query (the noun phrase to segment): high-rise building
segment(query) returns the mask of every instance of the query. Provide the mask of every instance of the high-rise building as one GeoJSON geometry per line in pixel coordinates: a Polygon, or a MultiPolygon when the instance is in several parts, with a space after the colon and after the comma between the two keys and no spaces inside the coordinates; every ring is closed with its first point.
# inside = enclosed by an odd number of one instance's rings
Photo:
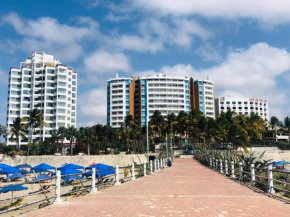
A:
{"type": "MultiPolygon", "coordinates": [[[[52,132],[56,130],[60,127],[65,127],[76,126],[76,112],[77,90],[77,73],[63,64],[52,55],[45,54],[44,52],[34,51],[31,57],[20,63],[20,68],[11,67],[9,74],[9,85],[7,109],[7,125],[9,129],[14,120],[18,117],[22,118],[28,116],[29,110],[37,108],[44,114],[45,127],[35,129],[35,132],[31,141],[41,141],[48,137],[50,137],[52,132]]],[[[21,138],[20,145],[26,145],[28,141],[28,138],[21,138]]],[[[16,141],[13,141],[7,138],[7,145],[16,145],[16,141]]]]}
{"type": "Polygon", "coordinates": [[[181,111],[189,112],[191,110],[200,110],[205,115],[209,117],[215,117],[213,82],[205,80],[200,80],[194,81],[193,78],[168,76],[163,74],[158,74],[153,76],[139,77],[135,80],[134,75],[130,78],[114,78],[108,80],[107,89],[108,98],[107,111],[107,123],[113,127],[120,127],[123,122],[126,115],[130,114],[135,118],[140,126],[145,126],[147,121],[149,121],[155,110],[159,110],[163,116],[173,113],[177,114],[181,111]]]}
{"type": "Polygon", "coordinates": [[[217,117],[221,112],[225,112],[229,109],[239,114],[248,115],[252,112],[253,112],[258,115],[265,120],[269,120],[269,118],[268,101],[266,100],[254,98],[244,98],[236,96],[225,96],[227,97],[223,97],[215,99],[215,103],[216,113],[217,117]]]}

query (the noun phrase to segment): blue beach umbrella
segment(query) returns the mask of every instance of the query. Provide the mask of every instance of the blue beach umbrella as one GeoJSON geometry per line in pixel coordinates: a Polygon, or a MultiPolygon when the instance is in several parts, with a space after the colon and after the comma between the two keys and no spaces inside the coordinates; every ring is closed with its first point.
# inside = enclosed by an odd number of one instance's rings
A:
{"type": "Polygon", "coordinates": [[[63,166],[57,169],[60,169],[64,168],[75,169],[83,169],[84,167],[79,165],[73,164],[69,163],[71,164],[67,164],[61,165],[63,166]]]}
{"type": "Polygon", "coordinates": [[[25,173],[23,174],[28,173],[26,171],[18,169],[19,168],[10,167],[9,167],[2,169],[0,172],[0,173],[8,175],[8,174],[17,173],[25,173]]]}
{"type": "Polygon", "coordinates": [[[68,181],[74,181],[78,180],[83,179],[82,177],[75,175],[71,176],[66,176],[62,178],[63,180],[68,181]]]}
{"type": "Polygon", "coordinates": [[[53,166],[52,166],[44,163],[40,164],[36,166],[31,168],[32,171],[37,172],[49,172],[49,170],[55,170],[55,166],[54,168],[53,166]]]}
{"type": "Polygon", "coordinates": [[[77,174],[81,174],[82,172],[82,171],[74,169],[66,168],[61,168],[57,169],[61,172],[61,175],[66,175],[77,174]]]}
{"type": "MultiPolygon", "coordinates": [[[[92,168],[96,168],[96,178],[100,178],[101,177],[112,174],[115,174],[115,171],[113,166],[108,165],[99,163],[99,164],[94,165],[87,167],[86,166],[86,170],[92,170],[92,168]]],[[[91,175],[91,172],[87,172],[86,174],[91,175]]]]}
{"type": "Polygon", "coordinates": [[[10,191],[18,191],[27,190],[28,188],[29,187],[25,187],[21,185],[15,185],[13,186],[2,187],[4,188],[0,189],[0,193],[6,193],[10,191]]]}
{"type": "Polygon", "coordinates": [[[52,179],[53,178],[44,174],[41,175],[36,178],[33,178],[32,181],[34,182],[48,180],[52,179]]]}
{"type": "Polygon", "coordinates": [[[25,163],[26,164],[23,164],[15,166],[15,168],[24,169],[30,169],[33,167],[31,166],[30,165],[25,163]]]}
{"type": "Polygon", "coordinates": [[[9,174],[8,179],[13,179],[26,178],[25,176],[19,173],[14,173],[10,175],[9,174]]]}
{"type": "Polygon", "coordinates": [[[12,167],[12,166],[2,163],[0,163],[0,170],[3,170],[1,169],[12,167]]]}
{"type": "Polygon", "coordinates": [[[274,161],[273,166],[282,166],[286,164],[290,164],[290,162],[282,161],[277,161],[279,162],[275,162],[274,161]]]}

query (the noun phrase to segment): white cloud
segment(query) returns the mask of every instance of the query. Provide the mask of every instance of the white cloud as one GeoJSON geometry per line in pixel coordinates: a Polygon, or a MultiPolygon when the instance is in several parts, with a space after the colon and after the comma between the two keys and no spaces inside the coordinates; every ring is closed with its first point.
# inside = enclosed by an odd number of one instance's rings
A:
{"type": "Polygon", "coordinates": [[[79,17],[75,19],[79,26],[70,26],[66,24],[60,24],[56,19],[48,17],[41,17],[35,20],[29,19],[24,19],[20,17],[15,13],[10,13],[2,18],[2,24],[8,24],[13,26],[17,33],[23,37],[23,41],[13,41],[10,45],[9,49],[15,50],[20,49],[27,51],[27,49],[34,50],[42,50],[53,53],[54,55],[62,57],[61,60],[71,61],[76,59],[82,52],[82,46],[79,44],[82,40],[95,37],[96,34],[98,34],[98,25],[99,24],[87,17],[79,17]]]}
{"type": "Polygon", "coordinates": [[[81,121],[82,122],[78,122],[78,126],[90,126],[97,123],[105,124],[106,123],[107,111],[106,102],[107,104],[107,97],[106,88],[107,87],[103,86],[97,89],[92,89],[88,91],[81,94],[78,98],[78,117],[81,121]]]}
{"type": "Polygon", "coordinates": [[[247,18],[260,20],[261,22],[274,24],[281,23],[285,23],[290,21],[290,4],[289,0],[243,0],[231,1],[233,0],[205,0],[201,1],[187,0],[178,0],[180,1],[172,0],[128,0],[129,4],[146,11],[155,13],[159,15],[167,15],[184,16],[197,15],[210,18],[222,18],[226,19],[247,18]]]}
{"type": "Polygon", "coordinates": [[[119,52],[115,53],[110,53],[106,51],[100,50],[97,51],[91,55],[85,58],[84,62],[86,70],[89,72],[107,73],[111,73],[120,71],[127,72],[131,70],[129,59],[122,53],[119,52]]]}
{"type": "Polygon", "coordinates": [[[290,53],[283,49],[272,47],[265,43],[259,43],[250,46],[248,49],[238,49],[230,52],[223,62],[221,64],[211,68],[196,70],[190,64],[186,65],[182,64],[171,66],[164,66],[159,72],[151,71],[141,72],[142,76],[148,73],[152,74],[157,73],[167,73],[168,75],[181,76],[185,76],[202,79],[208,78],[215,82],[217,97],[230,94],[231,95],[238,93],[240,96],[249,97],[255,97],[269,100],[270,114],[272,115],[276,115],[274,112],[278,111],[281,119],[283,114],[285,116],[290,104],[287,97],[290,93],[280,88],[276,81],[275,81],[278,76],[285,74],[290,71],[290,53]]]}
{"type": "Polygon", "coordinates": [[[201,44],[201,46],[197,49],[195,53],[199,55],[203,58],[204,61],[211,61],[218,62],[222,60],[222,57],[220,53],[221,48],[222,44],[220,41],[217,46],[214,46],[207,42],[208,43],[201,44]]]}
{"type": "Polygon", "coordinates": [[[132,19],[129,14],[123,15],[116,15],[111,12],[109,12],[107,16],[106,15],[105,19],[111,22],[117,23],[125,21],[130,20],[132,19]]]}
{"type": "Polygon", "coordinates": [[[199,24],[195,21],[191,19],[179,19],[175,18],[170,20],[167,22],[161,21],[155,18],[152,18],[141,21],[138,26],[140,34],[138,35],[123,34],[123,35],[115,37],[108,37],[106,41],[107,43],[124,50],[131,50],[141,52],[149,52],[154,53],[165,50],[166,45],[174,45],[180,47],[187,50],[191,48],[192,43],[195,37],[199,37],[203,40],[207,40],[209,38],[213,36],[212,32],[206,29],[199,24]]]}

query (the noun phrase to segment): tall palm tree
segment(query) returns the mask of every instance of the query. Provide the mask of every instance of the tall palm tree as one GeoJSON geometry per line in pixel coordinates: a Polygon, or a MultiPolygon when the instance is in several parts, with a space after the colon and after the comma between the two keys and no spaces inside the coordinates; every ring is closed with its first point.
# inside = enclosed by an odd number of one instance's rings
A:
{"type": "Polygon", "coordinates": [[[71,126],[72,127],[68,127],[65,131],[65,135],[66,139],[70,141],[70,154],[73,155],[73,145],[72,145],[76,138],[77,134],[77,129],[75,127],[71,126]]]}
{"type": "Polygon", "coordinates": [[[279,124],[280,123],[279,119],[275,116],[272,116],[270,119],[270,123],[273,133],[273,138],[274,136],[274,131],[275,129],[275,134],[277,134],[277,128],[276,128],[279,124]]]}
{"type": "Polygon", "coordinates": [[[21,117],[20,119],[19,117],[14,120],[12,125],[10,127],[10,139],[16,139],[17,145],[17,150],[20,150],[20,139],[22,138],[26,138],[27,131],[25,126],[22,122],[21,117]]]}
{"type": "Polygon", "coordinates": [[[57,139],[59,145],[59,141],[60,139],[61,151],[61,155],[63,155],[63,151],[64,141],[66,137],[66,128],[64,127],[59,127],[57,131],[55,132],[57,139]]]}
{"type": "Polygon", "coordinates": [[[43,114],[38,109],[34,109],[29,111],[29,116],[23,118],[23,122],[27,122],[24,124],[25,128],[30,130],[30,135],[28,143],[33,141],[33,137],[34,129],[39,127],[43,127],[45,125],[44,118],[43,114]]]}
{"type": "Polygon", "coordinates": [[[156,110],[155,110],[149,122],[149,127],[153,130],[154,134],[154,144],[156,144],[156,139],[158,134],[159,139],[161,136],[162,138],[162,129],[164,129],[164,117],[162,116],[160,111],[156,110]]]}
{"type": "Polygon", "coordinates": [[[290,118],[287,116],[284,120],[284,125],[287,130],[289,138],[289,142],[290,140],[290,118]]]}

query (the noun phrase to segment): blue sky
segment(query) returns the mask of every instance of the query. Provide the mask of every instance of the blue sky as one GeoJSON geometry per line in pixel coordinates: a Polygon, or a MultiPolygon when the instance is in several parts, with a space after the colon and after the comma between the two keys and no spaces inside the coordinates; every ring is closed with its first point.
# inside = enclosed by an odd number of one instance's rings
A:
{"type": "Polygon", "coordinates": [[[281,119],[290,114],[289,86],[290,82],[290,4],[289,0],[239,0],[235,1],[221,0],[205,0],[201,1],[179,0],[127,0],[123,1],[73,0],[41,0],[37,1],[29,0],[16,1],[6,0],[1,0],[0,7],[0,123],[4,124],[6,116],[7,84],[9,68],[13,66],[19,66],[20,61],[24,60],[35,50],[41,50],[54,56],[78,72],[78,126],[106,123],[106,80],[119,72],[119,76],[142,75],[152,74],[161,72],[173,75],[186,76],[203,79],[208,77],[215,82],[217,98],[226,95],[238,95],[251,98],[255,97],[269,100],[270,116],[275,115],[281,119]]]}

